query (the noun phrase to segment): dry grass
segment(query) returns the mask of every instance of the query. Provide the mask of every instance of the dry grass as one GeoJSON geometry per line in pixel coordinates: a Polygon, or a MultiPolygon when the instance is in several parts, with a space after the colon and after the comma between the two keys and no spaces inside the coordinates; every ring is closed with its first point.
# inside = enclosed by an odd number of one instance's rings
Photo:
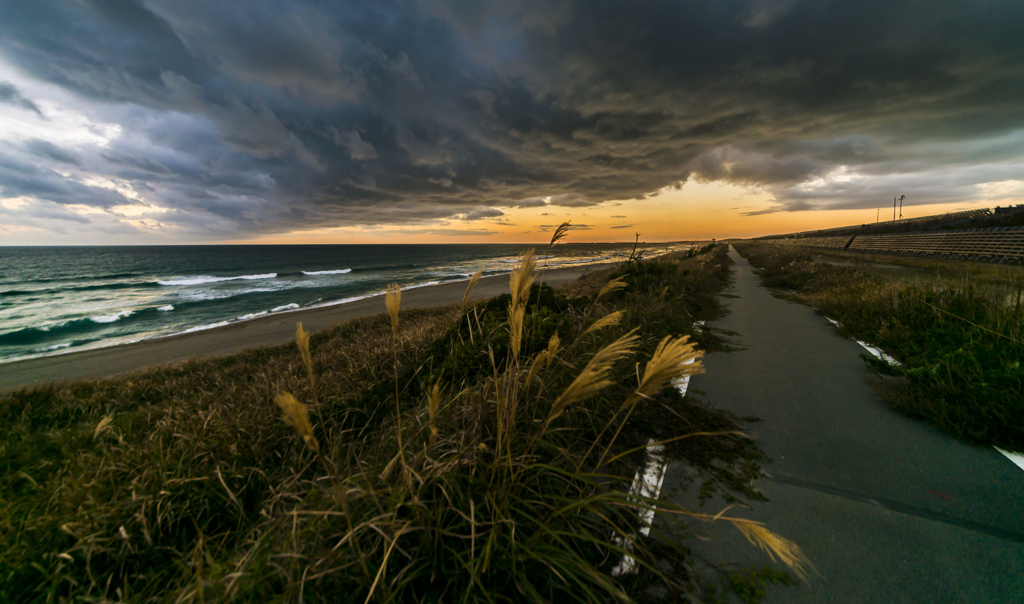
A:
{"type": "MultiPolygon", "coordinates": [[[[693,513],[664,502],[640,501],[628,495],[633,462],[657,422],[670,456],[691,460],[722,485],[741,494],[759,456],[730,417],[683,401],[668,382],[698,369],[689,329],[693,316],[714,314],[713,294],[724,272],[722,256],[703,255],[663,265],[644,262],[594,282],[592,293],[572,300],[531,282],[532,266],[527,257],[513,279],[511,294],[463,310],[461,305],[402,312],[397,292],[386,297],[387,314],[353,321],[318,335],[297,331],[298,354],[288,345],[104,381],[18,392],[0,399],[0,410],[13,420],[0,437],[3,470],[0,551],[0,596],[10,601],[518,601],[533,600],[625,601],[654,580],[686,593],[685,547],[677,542],[656,544],[658,533],[629,545],[642,570],[635,580],[610,577],[636,521],[636,510],[658,506],[662,523],[693,513]],[[666,573],[657,563],[654,546],[675,548],[685,566],[666,573]]],[[[792,545],[737,518],[729,520],[797,569],[803,561],[792,545]]]]}
{"type": "MultiPolygon", "coordinates": [[[[0,601],[44,601],[67,596],[117,599],[116,589],[137,599],[173,592],[198,550],[226,560],[261,513],[278,513],[275,495],[290,498],[287,487],[296,480],[294,468],[306,465],[303,449],[292,446],[293,437],[273,400],[282,389],[294,392],[300,399],[327,401],[310,409],[315,436],[347,419],[363,416],[358,409],[330,412],[382,379],[390,379],[394,350],[386,314],[352,321],[310,337],[311,359],[319,378],[315,389],[310,385],[305,364],[291,345],[253,350],[212,361],[198,361],[114,379],[14,392],[0,399],[0,414],[7,418],[0,441],[0,527],[0,601]]],[[[458,307],[406,311],[397,353],[400,364],[410,364],[459,317],[458,307]]]]}

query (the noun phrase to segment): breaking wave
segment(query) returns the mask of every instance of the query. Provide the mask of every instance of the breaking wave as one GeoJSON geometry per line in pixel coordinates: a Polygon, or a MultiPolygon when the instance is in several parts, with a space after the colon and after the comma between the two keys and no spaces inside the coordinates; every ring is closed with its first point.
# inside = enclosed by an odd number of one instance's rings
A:
{"type": "Polygon", "coordinates": [[[335,270],[311,271],[301,271],[305,275],[313,276],[320,275],[327,275],[346,274],[351,272],[352,270],[350,267],[345,269],[335,270]]]}
{"type": "Polygon", "coordinates": [[[177,277],[167,280],[156,281],[159,285],[170,286],[187,286],[238,280],[254,280],[271,279],[277,277],[277,273],[266,273],[268,274],[247,275],[228,277],[202,276],[188,277],[177,277]]]}
{"type": "Polygon", "coordinates": [[[116,313],[69,320],[58,323],[49,324],[36,327],[29,327],[0,334],[0,345],[34,345],[62,338],[68,335],[88,332],[99,329],[128,317],[135,315],[135,311],[127,310],[116,313]]]}

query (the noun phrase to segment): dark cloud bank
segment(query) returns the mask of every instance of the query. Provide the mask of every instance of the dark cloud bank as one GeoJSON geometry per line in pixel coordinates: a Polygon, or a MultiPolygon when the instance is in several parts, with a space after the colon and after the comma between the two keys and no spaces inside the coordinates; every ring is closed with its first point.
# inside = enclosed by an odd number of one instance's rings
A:
{"type": "MultiPolygon", "coordinates": [[[[126,202],[121,193],[88,184],[85,173],[116,179],[169,211],[157,217],[196,237],[257,234],[302,228],[495,219],[510,207],[553,205],[581,207],[613,199],[637,198],[693,178],[759,186],[776,196],[778,209],[873,207],[899,191],[922,203],[968,199],[978,183],[1022,179],[1024,110],[1024,2],[969,2],[757,0],[614,2],[600,0],[467,2],[457,1],[242,2],[85,0],[78,2],[8,2],[0,10],[0,58],[32,78],[59,86],[94,120],[119,124],[122,133],[105,146],[62,147],[46,140],[6,141],[0,149],[1,196],[43,199],[39,212],[56,212],[64,203],[108,207],[126,202]],[[828,176],[843,170],[873,177],[853,183],[828,176]]],[[[1,82],[0,111],[22,111],[25,120],[47,120],[46,112],[15,83],[1,82]]]]}

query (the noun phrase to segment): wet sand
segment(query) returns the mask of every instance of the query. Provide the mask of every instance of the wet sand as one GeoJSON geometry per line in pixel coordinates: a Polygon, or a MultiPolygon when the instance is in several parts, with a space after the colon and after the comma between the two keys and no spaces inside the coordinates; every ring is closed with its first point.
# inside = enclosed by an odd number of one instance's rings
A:
{"type": "MultiPolygon", "coordinates": [[[[177,363],[193,357],[216,357],[255,347],[283,344],[294,339],[296,322],[301,321],[308,332],[316,332],[349,319],[385,312],[383,294],[343,304],[276,314],[212,329],[121,345],[0,364],[0,392],[52,383],[110,376],[153,366],[177,363]]],[[[407,290],[402,292],[402,308],[428,307],[461,302],[467,283],[462,281],[407,290]]],[[[572,281],[589,271],[599,270],[611,265],[592,265],[543,271],[538,277],[546,284],[555,285],[572,281]]],[[[508,292],[508,274],[482,278],[473,292],[473,299],[492,297],[508,292]]]]}

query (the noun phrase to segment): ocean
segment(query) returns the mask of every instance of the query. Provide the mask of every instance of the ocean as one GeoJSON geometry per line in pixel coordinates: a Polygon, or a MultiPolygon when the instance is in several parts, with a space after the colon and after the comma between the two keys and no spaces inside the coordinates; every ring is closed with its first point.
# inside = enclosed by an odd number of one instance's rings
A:
{"type": "MultiPolygon", "coordinates": [[[[165,246],[0,247],[0,362],[114,345],[217,327],[270,314],[341,303],[379,294],[392,282],[406,289],[466,279],[479,269],[487,276],[510,272],[526,249],[536,248],[542,267],[554,268],[576,265],[598,265],[628,258],[631,244],[558,244],[546,258],[545,246],[506,244],[165,246]]],[[[668,251],[675,246],[648,246],[647,257],[668,251]]]]}

